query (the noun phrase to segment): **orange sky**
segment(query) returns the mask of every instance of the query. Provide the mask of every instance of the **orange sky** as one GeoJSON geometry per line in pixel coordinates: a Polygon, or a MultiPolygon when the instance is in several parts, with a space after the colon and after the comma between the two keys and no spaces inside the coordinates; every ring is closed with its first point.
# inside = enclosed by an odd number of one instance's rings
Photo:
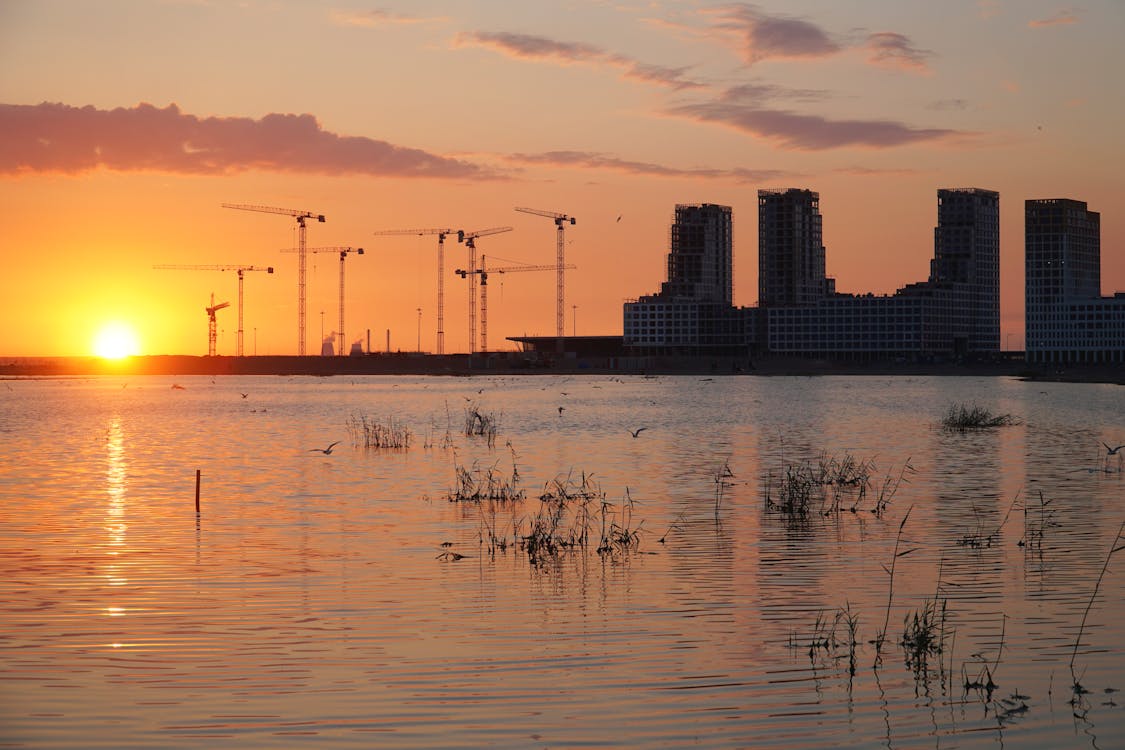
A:
{"type": "MultiPolygon", "coordinates": [[[[296,245],[295,222],[289,217],[222,209],[223,201],[312,210],[328,217],[308,230],[309,246],[363,246],[367,254],[348,258],[345,332],[349,342],[366,336],[381,350],[389,328],[393,350],[435,349],[436,237],[374,237],[376,229],[513,226],[514,230],[478,241],[490,264],[553,263],[556,238],[551,220],[513,211],[520,205],[575,215],[567,236],[566,333],[621,334],[621,302],[659,290],[675,203],[715,202],[734,207],[737,305],[755,305],[757,294],[756,192],[759,188],[802,187],[820,191],[829,272],[840,291],[888,293],[927,276],[939,187],[981,187],[1001,192],[1003,343],[1023,344],[1023,199],[1069,196],[1102,213],[1102,293],[1125,290],[1124,100],[1116,76],[1124,68],[1125,6],[1114,0],[1068,6],[1035,0],[921,4],[894,2],[653,3],[575,2],[517,7],[505,2],[336,2],[181,0],[83,3],[15,0],[0,5],[0,243],[3,254],[0,356],[88,355],[99,330],[113,320],[135,328],[141,353],[206,354],[208,298],[233,303],[219,314],[219,354],[235,353],[237,279],[233,272],[153,270],[154,264],[249,264],[275,267],[277,273],[246,275],[246,353],[291,354],[297,351],[297,263],[278,249],[296,245]]],[[[504,336],[555,333],[555,274],[536,272],[491,279],[488,318],[490,348],[513,348],[504,336]]],[[[338,260],[329,254],[309,256],[307,352],[337,326],[338,260]]],[[[445,350],[468,351],[467,283],[451,273],[468,262],[463,246],[446,242],[445,350]]]]}

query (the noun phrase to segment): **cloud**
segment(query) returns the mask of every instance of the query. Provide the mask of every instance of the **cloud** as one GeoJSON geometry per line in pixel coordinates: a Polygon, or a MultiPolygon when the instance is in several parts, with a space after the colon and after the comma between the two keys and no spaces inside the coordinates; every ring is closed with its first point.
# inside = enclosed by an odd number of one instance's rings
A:
{"type": "Polygon", "coordinates": [[[402,15],[379,9],[375,9],[367,11],[333,9],[330,13],[330,20],[339,25],[367,28],[378,28],[382,27],[446,22],[448,18],[442,17],[428,18],[402,15]]]}
{"type": "Polygon", "coordinates": [[[716,101],[686,104],[669,107],[668,114],[703,122],[725,125],[752,136],[775,142],[784,148],[796,150],[821,150],[845,147],[886,148],[925,142],[941,141],[965,134],[948,129],[916,128],[892,120],[834,120],[819,116],[763,107],[763,102],[746,98],[744,87],[737,87],[716,101]]]}
{"type": "Polygon", "coordinates": [[[793,59],[826,57],[840,52],[843,47],[826,32],[811,22],[797,18],[767,15],[754,5],[743,3],[721,9],[716,27],[734,34],[738,40],[746,61],[751,64],[770,58],[788,58],[793,59]]]}
{"type": "Polygon", "coordinates": [[[603,169],[634,175],[681,178],[723,178],[749,183],[763,182],[793,175],[782,170],[734,168],[725,169],[697,168],[686,169],[645,162],[630,161],[596,152],[562,150],[531,154],[512,154],[504,158],[510,161],[526,165],[548,166],[568,168],[603,169]]]}
{"type": "Polygon", "coordinates": [[[566,42],[535,35],[506,32],[473,32],[458,34],[454,41],[457,46],[475,46],[487,48],[518,59],[555,62],[561,64],[585,64],[595,66],[608,66],[618,69],[625,78],[667,87],[678,90],[703,88],[704,84],[685,78],[688,67],[672,68],[643,63],[629,57],[612,53],[597,46],[579,42],[566,42]]]}
{"type": "Polygon", "coordinates": [[[961,98],[946,99],[938,100],[930,104],[928,108],[933,110],[942,111],[956,111],[969,109],[969,101],[961,98]]]}
{"type": "Polygon", "coordinates": [[[0,130],[6,134],[0,141],[0,174],[49,173],[73,174],[101,168],[122,171],[148,171],[206,175],[220,175],[254,170],[301,173],[450,178],[494,176],[482,167],[454,159],[361,136],[343,136],[324,130],[313,115],[269,114],[257,120],[244,117],[199,117],[183,113],[174,103],[162,109],[143,102],[135,107],[106,110],[53,103],[34,105],[0,104],[0,130]]]}
{"type": "Polygon", "coordinates": [[[873,168],[854,165],[852,166],[840,167],[832,170],[834,173],[860,177],[910,176],[911,175],[921,174],[920,170],[908,168],[873,168]]]}
{"type": "Polygon", "coordinates": [[[1052,15],[1042,19],[1032,20],[1027,23],[1030,28],[1041,28],[1065,25],[1077,24],[1079,21],[1079,11],[1069,7],[1060,9],[1052,15]]]}
{"type": "Polygon", "coordinates": [[[893,32],[877,32],[869,35],[865,47],[869,54],[868,60],[871,64],[904,70],[928,73],[929,69],[925,59],[932,53],[916,48],[906,36],[893,32]]]}

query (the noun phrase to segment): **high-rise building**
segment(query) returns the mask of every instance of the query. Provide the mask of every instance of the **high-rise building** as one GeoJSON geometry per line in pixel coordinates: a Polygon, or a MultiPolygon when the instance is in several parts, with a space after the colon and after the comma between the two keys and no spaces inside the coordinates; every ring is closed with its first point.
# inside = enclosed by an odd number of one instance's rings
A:
{"type": "Polygon", "coordinates": [[[675,207],[674,221],[670,231],[670,251],[667,257],[667,281],[662,284],[662,295],[733,304],[733,266],[732,213],[730,207],[711,204],[680,204],[675,207]]]}
{"type": "Polygon", "coordinates": [[[1121,362],[1125,359],[1125,294],[1106,299],[1101,296],[1100,267],[1100,213],[1088,211],[1086,202],[1069,199],[1034,199],[1025,201],[1025,346],[1027,361],[1034,363],[1084,363],[1121,362]]]}
{"type": "Polygon", "coordinates": [[[998,353],[1000,348],[1000,274],[999,195],[996,191],[969,188],[965,189],[939,189],[938,194],[938,223],[934,231],[934,257],[931,262],[930,284],[954,292],[953,331],[955,352],[969,354],[998,353]]]}
{"type": "Polygon", "coordinates": [[[784,190],[758,190],[759,258],[759,306],[763,308],[812,305],[835,291],[832,281],[826,277],[822,222],[819,206],[819,194],[810,190],[793,188],[784,190]]]}
{"type": "Polygon", "coordinates": [[[677,204],[671,228],[666,268],[667,276],[659,293],[642,297],[624,304],[623,330],[625,346],[635,352],[658,355],[737,354],[747,349],[746,322],[747,312],[733,307],[733,233],[732,212],[730,206],[706,204],[677,204]]]}

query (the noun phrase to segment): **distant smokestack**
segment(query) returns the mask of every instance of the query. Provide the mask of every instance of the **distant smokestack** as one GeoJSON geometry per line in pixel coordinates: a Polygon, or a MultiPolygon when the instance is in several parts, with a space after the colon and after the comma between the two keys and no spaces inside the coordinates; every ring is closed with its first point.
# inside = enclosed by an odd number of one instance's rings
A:
{"type": "Polygon", "coordinates": [[[386,331],[386,351],[388,354],[391,353],[391,345],[390,340],[391,333],[389,327],[386,331]]]}
{"type": "Polygon", "coordinates": [[[371,352],[371,330],[366,328],[366,335],[367,345],[366,350],[369,355],[371,352]]]}

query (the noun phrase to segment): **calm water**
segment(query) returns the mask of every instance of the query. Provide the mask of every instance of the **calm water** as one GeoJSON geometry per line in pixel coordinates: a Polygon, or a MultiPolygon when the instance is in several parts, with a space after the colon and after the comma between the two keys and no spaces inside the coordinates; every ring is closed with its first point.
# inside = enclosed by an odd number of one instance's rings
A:
{"type": "Polygon", "coordinates": [[[1074,669],[1087,693],[1074,696],[1069,661],[1095,582],[1125,514],[1125,476],[1100,443],[1125,444],[1125,390],[1115,386],[1026,383],[1004,379],[520,377],[516,378],[119,378],[0,382],[0,747],[324,746],[451,747],[663,746],[1125,748],[1125,679],[1125,550],[1112,561],[1086,623],[1074,669]],[[547,482],[585,475],[599,493],[592,507],[640,532],[637,548],[599,555],[594,542],[535,562],[513,545],[490,556],[480,540],[485,523],[509,539],[528,530],[547,482]],[[872,487],[862,501],[842,490],[841,513],[796,518],[766,507],[766,491],[776,500],[785,468],[849,457],[868,464],[872,487]],[[944,651],[921,667],[904,658],[904,619],[936,596],[946,604],[944,651]],[[457,465],[511,479],[513,460],[526,500],[496,504],[450,503],[457,465]],[[943,432],[937,424],[948,405],[965,401],[1019,417],[1019,425],[965,434],[943,432]],[[368,450],[353,444],[346,422],[356,415],[406,425],[414,435],[409,450],[368,450]],[[466,408],[472,405],[500,422],[494,445],[464,434],[466,408]],[[855,675],[850,675],[847,625],[825,627],[846,607],[855,617],[855,675]],[[878,489],[911,467],[881,516],[870,512],[878,489]],[[202,473],[201,517],[194,512],[195,470],[202,473]],[[880,660],[870,641],[889,622],[880,660]],[[730,467],[718,503],[716,477],[730,467]],[[329,455],[309,450],[342,440],[329,455]]]}

